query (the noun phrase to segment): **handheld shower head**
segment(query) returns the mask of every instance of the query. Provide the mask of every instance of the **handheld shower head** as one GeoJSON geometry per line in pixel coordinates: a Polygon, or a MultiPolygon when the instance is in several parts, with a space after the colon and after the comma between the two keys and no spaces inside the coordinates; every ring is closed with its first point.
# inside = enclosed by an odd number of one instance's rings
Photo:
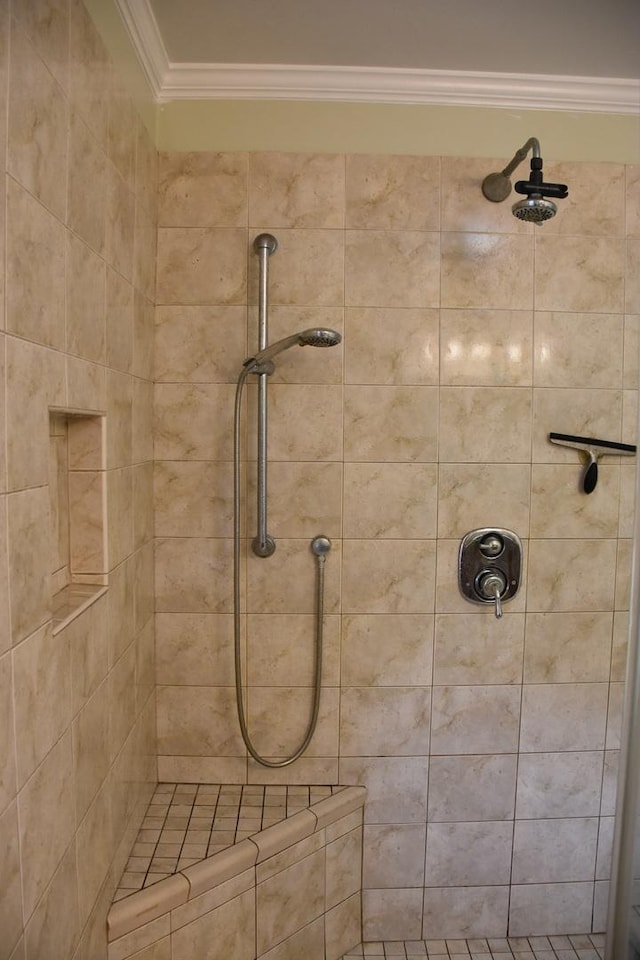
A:
{"type": "Polygon", "coordinates": [[[492,202],[501,202],[509,195],[511,188],[510,174],[525,158],[529,150],[532,149],[531,172],[528,181],[518,181],[515,185],[515,191],[526,198],[515,203],[512,208],[513,215],[519,219],[539,224],[553,217],[557,211],[557,206],[553,201],[544,198],[552,197],[560,199],[566,198],[568,194],[567,186],[563,184],[545,183],[543,179],[539,141],[535,138],[530,138],[502,171],[490,174],[483,180],[482,187],[483,195],[492,202]]]}
{"type": "Polygon", "coordinates": [[[339,344],[342,338],[338,332],[331,329],[312,328],[297,333],[277,341],[257,353],[245,361],[245,365],[251,369],[273,360],[278,354],[291,347],[297,345],[301,346],[330,347],[339,344]]]}

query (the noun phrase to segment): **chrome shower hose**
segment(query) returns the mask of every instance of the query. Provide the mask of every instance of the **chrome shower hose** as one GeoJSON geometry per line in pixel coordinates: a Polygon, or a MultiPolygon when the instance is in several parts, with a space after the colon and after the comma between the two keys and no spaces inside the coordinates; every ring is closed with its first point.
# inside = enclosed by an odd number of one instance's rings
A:
{"type": "Polygon", "coordinates": [[[317,558],[314,684],[312,713],[304,738],[294,753],[283,760],[270,760],[260,755],[251,741],[244,708],[241,646],[240,613],[240,555],[241,533],[240,445],[242,396],[246,379],[251,369],[244,366],[238,379],[235,398],[234,431],[234,477],[233,576],[234,582],[233,599],[234,649],[236,702],[241,735],[251,758],[266,767],[279,768],[290,765],[305,752],[314,734],[318,718],[320,702],[323,647],[324,593],[324,567],[327,548],[323,546],[314,552],[317,558]]]}

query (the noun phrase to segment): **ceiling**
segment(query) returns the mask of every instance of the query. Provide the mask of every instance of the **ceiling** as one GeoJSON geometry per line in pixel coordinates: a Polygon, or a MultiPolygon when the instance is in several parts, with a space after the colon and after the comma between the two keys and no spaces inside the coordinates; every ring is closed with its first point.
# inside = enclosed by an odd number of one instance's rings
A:
{"type": "Polygon", "coordinates": [[[185,64],[285,64],[462,71],[583,77],[636,79],[640,77],[640,0],[179,0],[148,0],[170,62],[185,64]]]}

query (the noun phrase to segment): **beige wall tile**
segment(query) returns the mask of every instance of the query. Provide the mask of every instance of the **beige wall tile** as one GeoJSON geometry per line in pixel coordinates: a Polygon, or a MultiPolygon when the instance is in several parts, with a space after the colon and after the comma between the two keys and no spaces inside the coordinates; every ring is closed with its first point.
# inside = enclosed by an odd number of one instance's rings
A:
{"type": "Polygon", "coordinates": [[[268,224],[272,227],[307,228],[339,228],[344,226],[345,189],[345,159],[343,155],[280,153],[258,153],[249,154],[249,225],[254,226],[268,224]]]}
{"type": "Polygon", "coordinates": [[[640,283],[638,280],[638,267],[640,263],[640,239],[627,239],[625,302],[624,307],[626,312],[636,314],[640,311],[640,283]]]}
{"type": "Polygon", "coordinates": [[[531,683],[605,681],[609,678],[613,618],[611,613],[573,613],[531,613],[527,615],[524,661],[524,681],[531,683]]]}
{"type": "Polygon", "coordinates": [[[395,461],[436,461],[438,426],[437,419],[436,388],[420,386],[362,386],[346,386],[344,394],[344,452],[346,460],[395,461]]]}
{"type": "MultiPolygon", "coordinates": [[[[70,124],[69,147],[69,172],[67,198],[67,225],[100,255],[105,251],[108,169],[106,157],[87,126],[84,119],[72,112],[70,124]]],[[[74,10],[81,5],[79,0],[74,0],[74,10]]]]}
{"type": "Polygon", "coordinates": [[[562,934],[568,929],[585,930],[589,928],[592,911],[593,883],[587,882],[573,882],[561,884],[538,884],[516,885],[512,886],[511,901],[509,913],[509,931],[512,936],[528,936],[562,934]]]}
{"type": "Polygon", "coordinates": [[[231,960],[250,960],[255,951],[256,921],[255,892],[250,890],[220,906],[197,920],[173,932],[171,936],[172,960],[186,960],[190,957],[198,954],[205,955],[212,942],[231,960]]]}
{"type": "Polygon", "coordinates": [[[429,308],[438,306],[440,287],[439,257],[440,251],[440,239],[437,233],[427,233],[420,231],[362,230],[351,230],[346,233],[345,270],[345,304],[350,307],[388,307],[429,308]]]}
{"type": "Polygon", "coordinates": [[[433,464],[399,463],[388,464],[346,463],[345,468],[344,493],[344,536],[350,538],[382,538],[423,539],[435,536],[437,499],[434,495],[437,488],[437,467],[433,464]]]}
{"type": "Polygon", "coordinates": [[[426,757],[342,757],[340,761],[339,783],[360,784],[367,788],[367,797],[364,812],[365,822],[378,823],[418,823],[425,820],[427,806],[428,761],[426,757]]]}
{"type": "Polygon", "coordinates": [[[6,338],[3,333],[0,333],[0,491],[5,492],[7,488],[6,439],[7,428],[6,423],[6,338]]]}
{"type": "Polygon", "coordinates": [[[159,612],[194,613],[232,613],[229,585],[229,575],[231,555],[231,543],[225,540],[172,538],[158,540],[156,546],[156,607],[159,612]]]}
{"type": "Polygon", "coordinates": [[[598,572],[603,569],[614,569],[616,546],[616,541],[587,539],[559,540],[531,540],[529,546],[529,564],[527,606],[530,611],[543,612],[592,611],[612,609],[614,582],[609,578],[602,578],[598,572]]]}
{"type": "Polygon", "coordinates": [[[15,690],[14,697],[18,783],[21,788],[68,726],[71,718],[70,663],[70,649],[68,640],[63,633],[54,637],[49,623],[13,649],[13,663],[15,690]]]}
{"type": "Polygon", "coordinates": [[[102,683],[73,721],[72,730],[74,777],[74,789],[77,819],[82,819],[103,782],[109,767],[109,704],[108,700],[109,688],[108,683],[102,683]]]}
{"type": "Polygon", "coordinates": [[[264,952],[310,922],[324,912],[325,900],[325,855],[323,850],[315,853],[270,879],[258,884],[256,892],[256,940],[258,953],[264,952]]]}
{"type": "Polygon", "coordinates": [[[341,681],[344,686],[393,686],[427,684],[431,683],[431,669],[433,653],[433,619],[431,615],[409,614],[379,615],[347,615],[343,617],[342,640],[341,681]]]}
{"type": "MultiPolygon", "coordinates": [[[[342,306],[344,302],[344,236],[341,231],[323,229],[278,229],[278,252],[269,259],[269,300],[274,305],[342,306]]],[[[249,304],[257,303],[259,269],[257,256],[251,256],[249,268],[249,304]]]]}
{"type": "Polygon", "coordinates": [[[360,891],[362,886],[362,828],[359,827],[327,844],[326,853],[326,905],[328,909],[360,891]]]}
{"type": "Polygon", "coordinates": [[[531,237],[504,236],[476,233],[442,233],[442,307],[514,310],[531,310],[533,305],[533,247],[531,237]]]}
{"type": "Polygon", "coordinates": [[[620,468],[609,461],[598,465],[598,485],[592,495],[587,498],[582,489],[584,467],[579,465],[534,464],[532,468],[531,513],[531,536],[536,538],[615,537],[618,533],[618,507],[620,499],[620,468]]]}
{"type": "Polygon", "coordinates": [[[544,235],[597,236],[623,237],[625,231],[625,169],[623,165],[611,163],[581,163],[579,169],[579,190],[576,181],[576,164],[555,162],[544,165],[545,180],[569,184],[569,195],[564,203],[558,205],[558,211],[563,216],[557,216],[545,224],[544,235]],[[588,203],[584,202],[585,194],[593,199],[588,203]]]}
{"type": "Polygon", "coordinates": [[[161,460],[232,460],[233,390],[231,385],[223,384],[155,384],[155,458],[161,460]],[[228,417],[212,417],[212,410],[228,411],[228,417]]]}
{"type": "Polygon", "coordinates": [[[566,683],[562,684],[526,684],[523,689],[520,749],[524,752],[591,751],[604,749],[604,743],[608,692],[608,683],[566,683]]]}
{"type": "Polygon", "coordinates": [[[513,829],[510,822],[485,822],[479,823],[429,823],[427,830],[425,873],[426,883],[430,886],[474,886],[486,884],[496,885],[508,883],[510,879],[513,829]]]}
{"type": "Polygon", "coordinates": [[[25,918],[29,918],[56,870],[74,834],[75,822],[73,791],[71,736],[67,732],[56,744],[22,790],[18,798],[23,891],[25,918]]]}
{"type": "Polygon", "coordinates": [[[81,114],[102,147],[106,144],[108,116],[108,98],[104,92],[109,90],[109,61],[104,45],[92,20],[83,4],[78,0],[71,0],[70,11],[70,97],[73,108],[81,114]]]}
{"type": "Polygon", "coordinates": [[[247,352],[246,341],[246,308],[242,306],[195,306],[185,307],[161,306],[156,309],[155,335],[155,380],[160,381],[221,382],[235,382],[247,352]]]}
{"type": "Polygon", "coordinates": [[[104,361],[105,351],[105,295],[106,287],[104,262],[84,243],[70,234],[67,239],[66,330],[67,352],[98,362],[104,361]]]}
{"type": "Polygon", "coordinates": [[[132,458],[134,463],[152,460],[154,443],[153,428],[153,401],[154,391],[153,384],[146,381],[134,378],[133,382],[132,437],[132,458]]]}
{"type": "Polygon", "coordinates": [[[108,262],[129,281],[133,280],[134,216],[134,195],[118,172],[111,166],[108,171],[107,180],[107,198],[105,244],[105,255],[108,262]]]}
{"type": "Polygon", "coordinates": [[[429,766],[429,800],[428,817],[430,824],[445,821],[494,821],[511,820],[514,814],[514,798],[517,758],[515,754],[507,755],[432,757],[429,766]]]}
{"type": "Polygon", "coordinates": [[[640,165],[628,165],[625,170],[626,228],[627,236],[640,237],[640,165]]]}
{"type": "Polygon", "coordinates": [[[622,348],[623,326],[623,316],[614,314],[565,313],[537,311],[534,316],[534,384],[539,387],[572,387],[579,388],[586,384],[591,388],[611,388],[621,385],[623,352],[622,348]]]}
{"type": "MultiPolygon", "coordinates": [[[[323,461],[340,459],[342,451],[342,388],[337,385],[316,384],[312,393],[303,385],[291,384],[273,384],[269,393],[269,455],[274,460],[300,460],[323,461]]],[[[256,407],[254,393],[252,388],[248,393],[248,407],[251,411],[249,429],[248,450],[255,450],[257,442],[255,438],[256,426],[253,412],[256,407]]]]}
{"type": "Polygon", "coordinates": [[[64,90],[68,89],[69,43],[69,9],[65,0],[47,0],[34,4],[26,0],[16,0],[12,7],[12,13],[19,22],[37,52],[64,90]]]}
{"type": "Polygon", "coordinates": [[[347,540],[343,546],[343,613],[429,613],[433,608],[435,577],[435,541],[379,540],[347,540]]]}
{"type": "Polygon", "coordinates": [[[427,939],[444,938],[491,937],[502,938],[506,937],[509,911],[509,886],[472,886],[470,887],[438,887],[425,889],[422,935],[427,939]]]}
{"type": "Polygon", "coordinates": [[[472,529],[478,529],[498,518],[502,527],[514,531],[523,539],[529,536],[531,469],[529,464],[456,463],[452,464],[440,462],[438,470],[438,536],[443,537],[462,537],[472,529]]]}
{"type": "Polygon", "coordinates": [[[636,314],[631,314],[624,317],[624,344],[623,367],[623,387],[630,389],[637,389],[639,384],[639,374],[638,367],[640,352],[639,346],[640,320],[640,316],[636,314]]]}
{"type": "Polygon", "coordinates": [[[132,370],[133,358],[134,295],[130,282],[114,270],[107,268],[106,273],[106,354],[108,365],[124,373],[128,373],[132,370]]]}
{"type": "Polygon", "coordinates": [[[158,684],[181,685],[233,685],[233,652],[230,638],[233,629],[231,614],[218,615],[203,613],[191,614],[158,613],[156,617],[156,675],[158,684]]]}
{"type": "Polygon", "coordinates": [[[523,310],[463,310],[449,309],[441,311],[441,383],[446,385],[493,386],[523,386],[531,384],[533,363],[532,326],[532,312],[523,310]]]}
{"type": "Polygon", "coordinates": [[[63,631],[69,637],[71,662],[71,683],[72,713],[74,717],[96,690],[106,675],[108,668],[108,646],[107,613],[109,601],[108,596],[104,596],[84,612],[82,616],[71,622],[63,631]]]}
{"type": "Polygon", "coordinates": [[[3,948],[8,958],[20,937],[23,925],[23,908],[21,884],[21,870],[17,805],[13,802],[0,817],[0,863],[3,880],[3,895],[0,901],[0,928],[3,932],[3,948]]]}
{"type": "MultiPolygon", "coordinates": [[[[7,163],[8,171],[33,195],[61,219],[65,217],[68,113],[68,104],[60,88],[23,31],[14,23],[11,39],[9,102],[8,149],[7,163]]],[[[52,29],[58,18],[54,15],[51,20],[52,29]]],[[[36,27],[35,36],[41,32],[36,27]]]]}
{"type": "Polygon", "coordinates": [[[598,829],[597,818],[516,821],[513,845],[513,883],[558,882],[589,879],[594,875],[598,829]]]}
{"type": "MultiPolygon", "coordinates": [[[[275,537],[307,537],[311,539],[320,532],[331,538],[340,537],[342,516],[341,508],[343,467],[339,462],[276,462],[268,464],[269,501],[268,506],[268,519],[270,531],[275,537]]],[[[257,495],[257,483],[255,465],[248,466],[247,503],[247,530],[252,536],[257,529],[256,507],[257,495]]],[[[221,503],[217,511],[218,521],[227,520],[225,532],[231,533],[232,523],[232,504],[227,502],[226,507],[221,503]]],[[[215,487],[221,492],[233,489],[230,484],[215,487]]],[[[232,470],[231,465],[218,465],[232,470]]]]}
{"type": "Polygon", "coordinates": [[[78,891],[80,922],[85,923],[107,875],[112,856],[112,825],[109,792],[105,786],[98,793],[83,821],[79,824],[76,841],[79,849],[86,852],[85,856],[77,857],[78,878],[78,891]]]}
{"type": "Polygon", "coordinates": [[[433,705],[431,754],[480,754],[513,753],[517,747],[520,715],[520,690],[517,686],[494,685],[490,686],[451,686],[435,687],[433,693],[433,705]]]}
{"type": "MultiPolygon", "coordinates": [[[[133,472],[131,468],[115,470],[108,470],[106,476],[107,520],[107,542],[106,559],[108,569],[112,569],[124,561],[133,551],[133,472]]],[[[84,536],[88,546],[94,549],[88,554],[87,565],[93,560],[98,563],[99,550],[96,545],[97,537],[84,536]]],[[[91,492],[92,499],[97,501],[98,497],[95,487],[91,492]]],[[[91,514],[95,516],[95,509],[91,514]]]]}
{"type": "MultiPolygon", "coordinates": [[[[157,221],[155,211],[144,206],[140,201],[136,199],[135,212],[133,247],[134,258],[133,265],[133,279],[134,285],[141,295],[147,299],[150,311],[153,312],[153,303],[156,298],[157,255],[158,246],[157,227],[157,221]]],[[[152,354],[148,355],[147,361],[149,369],[153,368],[152,354]]],[[[149,342],[151,342],[151,327],[149,327],[149,342]]]]}
{"type": "Polygon", "coordinates": [[[13,685],[11,663],[11,657],[9,652],[0,658],[0,708],[1,712],[0,735],[0,755],[2,759],[0,765],[0,812],[4,811],[15,797],[17,790],[14,719],[13,694],[13,685]]]}
{"type": "MultiPolygon", "coordinates": [[[[311,687],[314,680],[314,649],[316,622],[314,614],[250,614],[247,618],[247,683],[252,686],[286,687],[291,685],[311,687]]],[[[322,682],[324,686],[339,686],[340,666],[340,618],[334,615],[325,615],[323,625],[323,645],[322,682]]],[[[225,643],[229,646],[227,633],[225,643]]],[[[224,682],[221,678],[216,683],[224,682]]]]}
{"type": "Polygon", "coordinates": [[[404,825],[366,825],[364,829],[362,879],[363,889],[374,889],[395,888],[401,885],[420,887],[424,885],[425,871],[424,855],[425,839],[425,824],[406,824],[404,825]]]}
{"type": "Polygon", "coordinates": [[[440,391],[439,455],[443,462],[528,462],[530,458],[531,402],[531,391],[525,388],[455,387],[443,387],[440,391]]]}
{"type": "Polygon", "coordinates": [[[244,230],[235,228],[160,228],[158,235],[158,283],[157,296],[159,304],[240,304],[246,299],[246,239],[244,230]]]}
{"type": "Polygon", "coordinates": [[[71,471],[68,476],[69,512],[69,556],[72,575],[85,574],[98,574],[106,572],[106,554],[104,512],[104,473],[100,471],[71,471]]]}
{"type": "Polygon", "coordinates": [[[325,915],[325,935],[326,939],[325,952],[327,960],[337,960],[349,950],[356,946],[362,936],[362,894],[358,892],[329,910],[325,915]]]}
{"type": "Polygon", "coordinates": [[[624,307],[624,241],[611,238],[598,238],[537,236],[535,246],[536,308],[545,311],[586,311],[602,313],[621,313],[624,307]]]}
{"type": "Polygon", "coordinates": [[[63,405],[65,384],[64,375],[64,363],[60,354],[43,348],[36,344],[9,336],[6,340],[7,354],[6,358],[7,414],[6,432],[7,446],[7,476],[9,490],[17,490],[49,481],[49,424],[48,405],[63,405]]]}
{"type": "Polygon", "coordinates": [[[505,617],[498,631],[494,618],[458,614],[449,615],[439,614],[435,620],[434,683],[440,685],[496,683],[501,684],[518,683],[522,682],[522,664],[524,644],[524,615],[514,614],[505,617]]]}
{"type": "Polygon", "coordinates": [[[133,547],[135,551],[153,540],[154,532],[153,468],[153,463],[148,462],[139,464],[133,468],[133,547]]]}
{"type": "Polygon", "coordinates": [[[57,348],[64,348],[64,308],[65,244],[64,227],[42,205],[10,177],[7,181],[7,235],[6,328],[17,334],[57,348]]]}
{"type": "Polygon", "coordinates": [[[516,808],[517,818],[528,819],[567,817],[596,817],[600,811],[600,798],[603,770],[603,753],[594,751],[574,753],[547,753],[525,754],[519,757],[516,808]]]}
{"type": "Polygon", "coordinates": [[[385,309],[373,307],[351,307],[346,309],[345,364],[345,382],[365,384],[403,384],[424,385],[437,384],[439,364],[438,349],[439,333],[438,328],[439,312],[432,309],[385,309]]]}
{"type": "MultiPolygon", "coordinates": [[[[248,613],[311,614],[315,609],[315,588],[317,572],[317,563],[310,551],[308,541],[280,539],[277,544],[278,558],[277,566],[268,563],[248,552],[247,559],[247,609],[248,613]]],[[[325,565],[324,582],[324,610],[329,614],[338,611],[341,567],[340,544],[333,541],[332,550],[325,565]]]]}
{"type": "Polygon", "coordinates": [[[363,941],[378,941],[388,937],[395,940],[400,940],[404,938],[419,939],[421,932],[421,922],[423,893],[421,889],[396,888],[391,890],[387,889],[363,890],[363,941]]]}
{"type": "Polygon", "coordinates": [[[423,756],[427,755],[430,718],[431,692],[428,688],[414,687],[362,687],[350,688],[344,687],[341,694],[340,735],[340,755],[360,757],[369,756],[423,756]]]}
{"type": "MultiPolygon", "coordinates": [[[[314,692],[308,687],[271,687],[261,686],[248,688],[247,716],[253,742],[260,755],[271,757],[284,757],[293,755],[304,740],[308,730],[314,692]]],[[[321,693],[317,726],[312,739],[305,753],[306,757],[336,757],[338,752],[339,691],[335,688],[324,687],[321,693]]]]}
{"type": "Polygon", "coordinates": [[[36,957],[51,952],[60,956],[73,956],[80,932],[78,913],[78,882],[74,847],[70,846],[43,897],[26,927],[26,943],[27,955],[36,957]]]}
{"type": "Polygon", "coordinates": [[[51,540],[49,526],[49,502],[47,487],[36,487],[23,492],[11,494],[7,499],[8,522],[10,610],[12,638],[14,645],[31,634],[50,617],[50,582],[51,540]]]}
{"type": "Polygon", "coordinates": [[[120,77],[117,71],[112,69],[112,88],[109,104],[107,150],[108,156],[126,183],[131,186],[134,179],[136,155],[136,137],[138,116],[134,105],[126,89],[126,81],[120,77]]]}
{"type": "Polygon", "coordinates": [[[247,225],[248,155],[241,153],[230,153],[186,152],[182,153],[161,153],[159,157],[158,184],[158,213],[160,226],[238,227],[247,225]]]}
{"type": "Polygon", "coordinates": [[[235,715],[235,694],[232,687],[175,687],[158,687],[157,701],[158,723],[158,752],[165,754],[181,754],[240,757],[245,753],[235,715]]]}
{"type": "Polygon", "coordinates": [[[440,226],[440,159],[435,157],[358,155],[349,155],[346,159],[347,180],[346,207],[346,224],[347,228],[410,230],[438,230],[440,226]]]}

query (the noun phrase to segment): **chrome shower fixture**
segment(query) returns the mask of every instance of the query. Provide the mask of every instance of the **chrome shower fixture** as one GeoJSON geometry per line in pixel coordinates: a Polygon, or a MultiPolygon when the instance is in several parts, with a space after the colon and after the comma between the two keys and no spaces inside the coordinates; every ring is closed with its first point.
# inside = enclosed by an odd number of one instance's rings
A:
{"type": "Polygon", "coordinates": [[[565,199],[568,195],[567,185],[544,182],[542,170],[543,163],[540,153],[540,146],[537,138],[530,138],[516,153],[510,162],[502,171],[489,174],[482,183],[482,191],[485,198],[493,202],[501,202],[507,198],[511,191],[510,175],[532,149],[531,170],[529,180],[516,182],[514,191],[526,197],[512,205],[512,214],[520,220],[539,224],[556,215],[557,209],[555,202],[546,198],[565,199]]]}
{"type": "Polygon", "coordinates": [[[252,357],[248,358],[245,362],[245,366],[249,368],[249,372],[273,372],[269,370],[263,370],[262,366],[269,362],[280,353],[295,345],[302,346],[327,347],[338,345],[342,338],[339,333],[331,329],[311,328],[279,340],[259,351],[252,357]]]}

